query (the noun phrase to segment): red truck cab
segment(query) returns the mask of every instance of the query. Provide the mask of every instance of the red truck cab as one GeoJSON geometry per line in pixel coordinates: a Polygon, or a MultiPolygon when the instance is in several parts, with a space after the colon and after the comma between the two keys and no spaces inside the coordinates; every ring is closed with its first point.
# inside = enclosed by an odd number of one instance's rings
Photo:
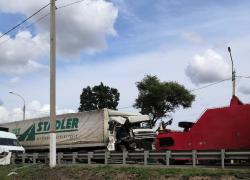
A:
{"type": "Polygon", "coordinates": [[[250,104],[244,104],[240,101],[238,97],[234,96],[231,100],[230,106],[226,107],[215,108],[206,110],[195,123],[189,122],[179,122],[179,127],[183,127],[185,129],[182,131],[175,131],[168,129],[159,129],[159,133],[156,137],[156,150],[205,150],[228,149],[250,149],[250,104]]]}

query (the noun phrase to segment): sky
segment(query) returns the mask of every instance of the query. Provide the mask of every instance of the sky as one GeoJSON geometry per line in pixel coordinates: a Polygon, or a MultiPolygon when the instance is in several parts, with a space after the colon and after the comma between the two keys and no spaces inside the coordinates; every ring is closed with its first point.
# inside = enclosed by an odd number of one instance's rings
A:
{"type": "MultiPolygon", "coordinates": [[[[172,129],[178,129],[178,121],[184,121],[195,122],[205,109],[214,107],[229,106],[232,95],[232,80],[227,80],[211,86],[209,85],[231,77],[232,69],[232,63],[228,49],[230,45],[236,76],[244,76],[236,78],[236,95],[245,103],[250,103],[250,78],[243,78],[250,76],[250,11],[250,1],[216,0],[205,1],[195,0],[186,1],[176,0],[142,0],[86,0],[79,2],[72,0],[56,0],[56,104],[57,114],[78,112],[80,104],[80,96],[82,89],[88,86],[92,87],[101,83],[110,87],[117,88],[120,93],[119,110],[139,112],[132,107],[138,94],[135,83],[143,79],[147,74],[155,75],[162,81],[175,81],[183,85],[197,96],[190,109],[179,108],[172,115],[173,120],[172,129]],[[75,2],[76,4],[68,5],[75,2]],[[207,86],[206,88],[198,89],[207,86]]],[[[51,1],[21,0],[0,0],[0,52],[0,124],[10,122],[22,120],[23,116],[22,111],[24,103],[22,98],[8,92],[16,93],[24,98],[26,107],[25,115],[27,119],[49,116],[50,90],[50,19],[49,15],[50,7],[44,7],[51,1]],[[1,36],[7,32],[43,7],[45,8],[27,21],[6,35],[1,36]]]]}

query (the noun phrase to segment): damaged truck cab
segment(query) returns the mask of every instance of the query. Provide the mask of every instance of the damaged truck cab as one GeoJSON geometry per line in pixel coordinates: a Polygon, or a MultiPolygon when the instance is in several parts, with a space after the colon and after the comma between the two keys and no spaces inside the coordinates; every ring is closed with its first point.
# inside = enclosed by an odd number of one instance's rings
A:
{"type": "Polygon", "coordinates": [[[109,142],[108,147],[107,147],[109,151],[116,150],[116,151],[137,150],[155,150],[155,130],[152,129],[152,126],[148,115],[143,115],[139,113],[135,113],[118,111],[109,110],[109,123],[108,121],[109,127],[109,142]]]}

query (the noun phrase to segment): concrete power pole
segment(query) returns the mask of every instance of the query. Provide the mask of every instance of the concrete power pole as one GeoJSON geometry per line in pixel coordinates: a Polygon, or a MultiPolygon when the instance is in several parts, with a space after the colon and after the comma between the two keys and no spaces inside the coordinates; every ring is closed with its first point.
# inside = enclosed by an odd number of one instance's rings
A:
{"type": "Polygon", "coordinates": [[[55,64],[56,58],[56,44],[55,25],[55,0],[50,0],[50,16],[51,14],[50,23],[50,167],[52,168],[56,166],[56,119],[56,93],[56,62],[55,64]]]}

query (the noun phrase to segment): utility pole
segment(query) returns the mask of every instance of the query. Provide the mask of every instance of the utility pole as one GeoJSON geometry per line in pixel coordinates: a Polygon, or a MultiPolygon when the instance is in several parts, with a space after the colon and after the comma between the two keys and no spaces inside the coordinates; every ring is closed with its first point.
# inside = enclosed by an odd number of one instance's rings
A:
{"type": "Polygon", "coordinates": [[[233,62],[231,54],[231,50],[229,46],[228,48],[228,52],[229,51],[232,63],[232,74],[233,88],[233,92],[232,96],[234,99],[235,95],[235,78],[236,72],[234,68],[233,70],[233,62]]]}
{"type": "Polygon", "coordinates": [[[56,125],[56,113],[55,109],[56,105],[56,62],[55,64],[56,58],[56,46],[55,23],[55,0],[50,0],[50,167],[52,168],[56,166],[56,125]]]}

